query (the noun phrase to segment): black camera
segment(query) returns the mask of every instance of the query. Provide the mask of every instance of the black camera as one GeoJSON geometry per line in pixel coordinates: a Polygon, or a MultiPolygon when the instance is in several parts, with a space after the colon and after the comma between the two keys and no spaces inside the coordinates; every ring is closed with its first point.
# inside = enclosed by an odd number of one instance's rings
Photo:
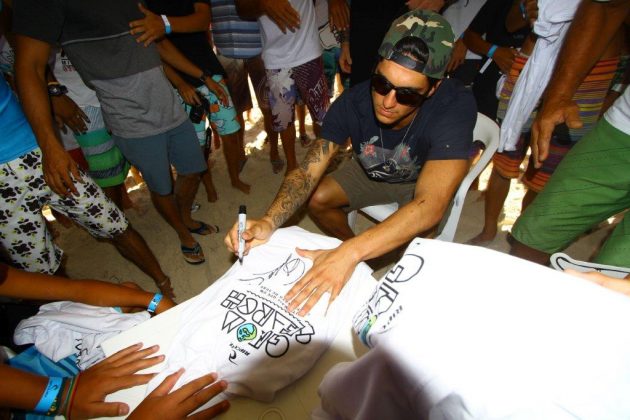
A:
{"type": "Polygon", "coordinates": [[[191,121],[195,124],[200,123],[206,114],[210,112],[210,104],[208,100],[203,96],[199,95],[200,100],[201,104],[192,106],[189,113],[189,117],[191,121]]]}

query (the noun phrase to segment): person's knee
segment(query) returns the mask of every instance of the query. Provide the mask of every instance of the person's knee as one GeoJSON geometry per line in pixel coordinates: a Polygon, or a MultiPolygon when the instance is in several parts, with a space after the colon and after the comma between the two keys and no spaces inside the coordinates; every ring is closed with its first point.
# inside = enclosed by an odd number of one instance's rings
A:
{"type": "Polygon", "coordinates": [[[338,191],[331,183],[324,179],[318,186],[310,198],[308,204],[308,210],[311,212],[316,213],[341,207],[340,202],[341,200],[340,193],[343,194],[343,191],[338,191]]]}

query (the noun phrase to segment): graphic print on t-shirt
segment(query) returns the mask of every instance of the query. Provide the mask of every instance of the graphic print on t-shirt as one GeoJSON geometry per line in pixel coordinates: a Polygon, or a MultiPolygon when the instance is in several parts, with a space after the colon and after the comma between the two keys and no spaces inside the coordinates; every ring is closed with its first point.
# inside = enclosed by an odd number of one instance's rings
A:
{"type": "Polygon", "coordinates": [[[393,149],[387,149],[383,147],[383,142],[379,140],[379,136],[373,136],[367,141],[360,144],[360,154],[358,154],[358,158],[362,166],[370,178],[376,181],[385,181],[391,183],[413,182],[417,179],[421,166],[416,164],[416,157],[411,158],[410,151],[410,146],[406,143],[400,143],[393,149]]]}
{"type": "Polygon", "coordinates": [[[298,257],[291,252],[278,267],[263,273],[259,273],[236,280],[241,283],[235,289],[229,290],[220,305],[225,309],[221,331],[227,334],[230,341],[230,346],[233,350],[229,356],[229,363],[238,364],[240,360],[256,351],[262,351],[271,358],[277,358],[286,354],[292,344],[308,344],[315,330],[312,324],[303,318],[298,317],[286,310],[286,302],[275,286],[291,286],[305,273],[305,263],[298,257]],[[248,289],[241,289],[242,285],[247,285],[248,289]],[[271,287],[264,285],[268,283],[271,287]]]}
{"type": "Polygon", "coordinates": [[[306,373],[328,347],[343,325],[349,325],[355,310],[368,297],[369,289],[359,289],[359,284],[368,284],[371,279],[369,267],[360,263],[334,303],[330,307],[326,296],[319,301],[307,316],[302,316],[287,311],[286,292],[312,267],[312,260],[297,255],[296,246],[305,249],[329,249],[339,245],[339,240],[309,233],[296,227],[277,230],[266,244],[251,249],[241,265],[237,262],[219,279],[186,306],[181,315],[182,322],[168,352],[164,370],[150,382],[147,392],[151,392],[166,376],[182,367],[186,369],[176,385],[175,389],[204,374],[215,372],[229,383],[226,394],[243,396],[263,401],[270,401],[277,392],[306,373]]]}

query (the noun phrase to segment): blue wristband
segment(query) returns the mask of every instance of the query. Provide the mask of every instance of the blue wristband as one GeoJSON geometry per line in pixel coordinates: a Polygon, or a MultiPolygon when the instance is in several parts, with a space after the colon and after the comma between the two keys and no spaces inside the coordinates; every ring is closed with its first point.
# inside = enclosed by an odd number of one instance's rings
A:
{"type": "Polygon", "coordinates": [[[153,297],[146,310],[150,313],[154,313],[158,305],[161,301],[163,297],[163,295],[159,293],[156,293],[153,297]]]}
{"type": "Polygon", "coordinates": [[[492,45],[488,51],[486,55],[488,58],[492,58],[494,54],[498,47],[497,45],[492,45]]]}
{"type": "Polygon", "coordinates": [[[62,383],[63,381],[61,377],[50,377],[47,385],[42,395],[40,400],[36,406],[34,410],[39,413],[47,413],[62,390],[62,383]]]}
{"type": "Polygon", "coordinates": [[[165,34],[171,34],[172,31],[170,23],[167,16],[165,15],[161,15],[165,28],[165,34]]]}

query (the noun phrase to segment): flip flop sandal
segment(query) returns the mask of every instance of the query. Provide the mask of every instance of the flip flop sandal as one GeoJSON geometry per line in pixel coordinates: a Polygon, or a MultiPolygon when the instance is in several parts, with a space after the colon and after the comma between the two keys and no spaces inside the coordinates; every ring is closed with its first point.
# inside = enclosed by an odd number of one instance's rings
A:
{"type": "Polygon", "coordinates": [[[192,265],[197,265],[206,261],[203,255],[203,252],[198,242],[192,247],[187,247],[181,244],[181,250],[184,258],[186,262],[192,265]],[[201,257],[202,259],[197,258],[201,257]]]}
{"type": "Polygon", "coordinates": [[[195,234],[202,235],[204,236],[219,232],[219,227],[216,225],[209,225],[201,221],[198,221],[199,224],[200,222],[200,226],[196,228],[190,228],[188,229],[190,233],[195,234]]]}
{"type": "Polygon", "coordinates": [[[283,167],[284,169],[285,161],[282,159],[271,159],[270,162],[272,166],[272,170],[274,174],[276,174],[282,171],[283,167]]]}

